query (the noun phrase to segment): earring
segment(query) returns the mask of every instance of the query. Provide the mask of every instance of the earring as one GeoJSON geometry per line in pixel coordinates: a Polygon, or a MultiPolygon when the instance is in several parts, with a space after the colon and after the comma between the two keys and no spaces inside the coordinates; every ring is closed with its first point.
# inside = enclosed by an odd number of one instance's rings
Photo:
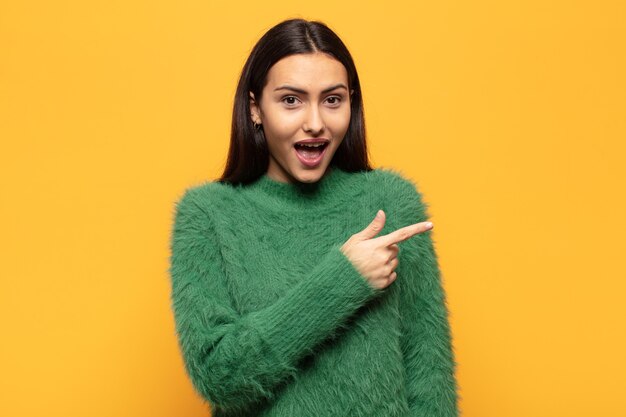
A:
{"type": "Polygon", "coordinates": [[[255,130],[260,130],[262,125],[261,123],[256,123],[258,122],[253,121],[253,123],[255,130]]]}

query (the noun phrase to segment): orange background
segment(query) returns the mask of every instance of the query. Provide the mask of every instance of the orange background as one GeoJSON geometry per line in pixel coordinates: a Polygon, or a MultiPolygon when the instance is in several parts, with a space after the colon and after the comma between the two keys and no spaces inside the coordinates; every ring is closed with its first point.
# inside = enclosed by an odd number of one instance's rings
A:
{"type": "Polygon", "coordinates": [[[624,237],[625,233],[626,33],[624,1],[612,1],[334,2],[106,1],[59,1],[1,1],[0,6],[1,271],[0,416],[205,416],[208,411],[185,374],[175,336],[169,300],[168,249],[174,202],[187,186],[219,176],[227,153],[233,95],[240,70],[253,44],[271,26],[291,16],[322,20],[336,30],[353,53],[362,82],[373,165],[398,168],[418,183],[430,209],[451,315],[464,417],[535,417],[625,415],[626,366],[624,237]]]}

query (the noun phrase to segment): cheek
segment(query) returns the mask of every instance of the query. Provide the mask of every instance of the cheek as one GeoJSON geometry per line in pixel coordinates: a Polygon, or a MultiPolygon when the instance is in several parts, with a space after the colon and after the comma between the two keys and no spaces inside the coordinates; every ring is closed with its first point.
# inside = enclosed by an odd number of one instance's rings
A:
{"type": "Polygon", "coordinates": [[[281,137],[289,137],[301,126],[301,122],[295,113],[292,114],[285,112],[275,113],[266,117],[264,122],[266,130],[266,134],[269,130],[274,136],[281,137]]]}
{"type": "Polygon", "coordinates": [[[328,117],[328,122],[330,126],[331,124],[334,129],[339,131],[343,130],[347,130],[348,126],[349,126],[351,113],[348,107],[347,110],[334,113],[328,117]]]}
{"type": "Polygon", "coordinates": [[[271,121],[265,120],[264,125],[264,131],[266,140],[271,151],[278,151],[282,152],[291,146],[292,140],[297,134],[297,127],[292,127],[286,120],[274,120],[271,121]]]}

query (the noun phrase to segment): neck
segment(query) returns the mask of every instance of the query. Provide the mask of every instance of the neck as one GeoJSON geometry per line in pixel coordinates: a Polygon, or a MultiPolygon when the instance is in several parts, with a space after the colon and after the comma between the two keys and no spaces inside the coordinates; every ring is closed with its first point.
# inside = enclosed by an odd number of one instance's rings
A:
{"type": "Polygon", "coordinates": [[[294,182],[282,182],[272,178],[265,173],[254,182],[248,185],[245,189],[254,193],[256,198],[279,206],[310,209],[314,207],[320,207],[333,200],[337,196],[337,192],[341,192],[351,174],[336,167],[329,167],[321,178],[317,181],[312,183],[294,182]]]}

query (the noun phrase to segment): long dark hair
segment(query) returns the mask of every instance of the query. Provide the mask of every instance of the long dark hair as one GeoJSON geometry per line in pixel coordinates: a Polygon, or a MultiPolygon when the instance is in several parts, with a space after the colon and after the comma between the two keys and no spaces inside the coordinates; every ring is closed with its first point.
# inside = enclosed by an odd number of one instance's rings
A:
{"type": "Polygon", "coordinates": [[[256,130],[251,119],[249,91],[253,93],[257,102],[261,101],[262,91],[266,83],[267,75],[271,67],[282,58],[295,54],[322,52],[330,55],[342,63],[347,70],[349,90],[354,90],[351,97],[351,118],[348,129],[330,164],[349,172],[372,171],[368,157],[362,95],[358,74],[352,58],[347,48],[341,40],[328,26],[318,21],[309,21],[302,19],[290,19],[277,24],[264,34],[253,48],[242,70],[235,96],[232,121],[230,146],[227,160],[223,174],[217,181],[232,184],[246,184],[254,181],[267,172],[269,164],[269,153],[263,129],[256,130]]]}

